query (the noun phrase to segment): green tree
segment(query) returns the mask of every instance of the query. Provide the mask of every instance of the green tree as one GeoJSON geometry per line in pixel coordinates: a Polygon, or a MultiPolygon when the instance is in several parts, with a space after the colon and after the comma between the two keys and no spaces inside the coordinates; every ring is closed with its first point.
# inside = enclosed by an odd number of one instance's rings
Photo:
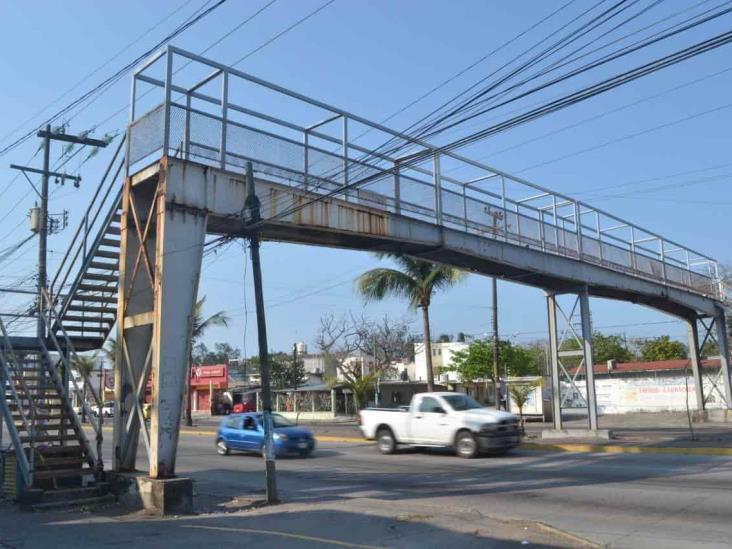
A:
{"type": "Polygon", "coordinates": [[[643,361],[656,361],[680,359],[687,358],[687,349],[685,345],[678,341],[671,340],[668,335],[662,336],[646,340],[641,347],[640,352],[643,361]]]}
{"type": "MultiPolygon", "coordinates": [[[[595,364],[605,363],[609,360],[613,359],[619,362],[630,362],[637,359],[628,347],[622,335],[613,334],[607,335],[595,331],[592,336],[592,342],[593,360],[595,364]]],[[[559,349],[563,351],[570,350],[581,350],[580,344],[575,338],[571,338],[564,341],[559,349]]],[[[579,365],[582,357],[565,357],[561,359],[565,366],[575,367],[579,365]]]]}
{"type": "Polygon", "coordinates": [[[81,422],[86,422],[86,414],[84,405],[87,401],[87,398],[90,379],[96,366],[96,354],[92,355],[87,355],[77,356],[73,363],[73,367],[82,379],[82,395],[83,403],[81,408],[82,414],[81,422]]]}
{"type": "MultiPolygon", "coordinates": [[[[493,339],[483,339],[474,341],[466,349],[454,353],[450,364],[442,369],[442,371],[453,371],[457,373],[461,382],[470,385],[479,380],[488,380],[495,382],[493,375],[493,339]]],[[[538,362],[535,354],[528,349],[505,340],[499,342],[499,354],[500,358],[499,373],[506,373],[510,376],[522,376],[541,375],[541,367],[538,362]]]]}
{"type": "Polygon", "coordinates": [[[196,302],[193,308],[192,315],[191,348],[187,373],[188,373],[186,403],[186,426],[192,426],[191,393],[191,370],[193,363],[193,348],[203,336],[209,328],[217,326],[227,327],[230,319],[222,310],[204,319],[203,308],[206,298],[205,296],[196,302]]]}
{"type": "MultiPolygon", "coordinates": [[[[435,291],[444,290],[456,284],[464,276],[459,270],[445,266],[401,255],[386,254],[393,259],[401,269],[385,268],[372,269],[360,276],[357,281],[359,292],[368,300],[381,300],[388,296],[401,297],[407,299],[411,308],[418,308],[422,310],[423,324],[423,338],[426,361],[428,391],[432,391],[434,384],[434,375],[432,363],[429,312],[432,297],[435,291]]],[[[383,253],[378,256],[384,257],[383,253]]]]}

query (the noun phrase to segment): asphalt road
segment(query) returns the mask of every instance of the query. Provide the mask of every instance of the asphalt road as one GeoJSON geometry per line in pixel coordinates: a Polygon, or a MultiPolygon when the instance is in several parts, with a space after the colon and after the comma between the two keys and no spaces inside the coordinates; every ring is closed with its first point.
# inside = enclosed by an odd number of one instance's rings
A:
{"type": "MultiPolygon", "coordinates": [[[[382,456],[369,444],[321,443],[314,457],[307,459],[285,459],[277,462],[282,498],[292,503],[339,502],[346,511],[351,503],[364,498],[392,503],[423,505],[439,510],[477,512],[490,517],[539,521],[598,543],[621,547],[729,547],[732,533],[729,504],[732,491],[732,463],[728,458],[689,456],[588,454],[526,452],[505,457],[462,460],[444,452],[404,451],[396,455],[382,456]]],[[[201,435],[184,435],[181,441],[177,467],[179,474],[193,476],[201,503],[244,497],[263,492],[262,458],[240,454],[223,457],[215,455],[211,439],[201,435]]]]}
{"type": "MultiPolygon", "coordinates": [[[[93,513],[51,515],[22,513],[0,505],[0,547],[98,547],[110,545],[165,547],[172,545],[203,546],[246,545],[250,547],[516,547],[528,540],[533,547],[579,546],[577,539],[537,527],[535,521],[595,543],[615,547],[729,547],[732,534],[729,505],[732,488],[732,462],[729,458],[701,456],[555,453],[525,451],[504,457],[462,460],[447,452],[406,450],[391,456],[381,456],[372,444],[321,442],[313,458],[277,460],[280,495],[286,505],[259,509],[264,490],[263,463],[260,456],[236,454],[224,457],[216,455],[210,435],[184,433],[181,437],[177,466],[178,475],[193,477],[197,517],[156,520],[114,509],[93,513]]],[[[141,445],[138,468],[146,469],[145,451],[141,445]]]]}

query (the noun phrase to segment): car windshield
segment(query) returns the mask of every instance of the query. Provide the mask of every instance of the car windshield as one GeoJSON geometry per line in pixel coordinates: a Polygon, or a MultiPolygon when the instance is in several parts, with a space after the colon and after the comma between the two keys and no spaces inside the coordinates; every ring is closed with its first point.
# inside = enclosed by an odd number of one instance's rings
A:
{"type": "Polygon", "coordinates": [[[454,410],[458,411],[462,411],[472,409],[482,408],[482,406],[470,396],[462,394],[456,394],[443,397],[454,410]]]}

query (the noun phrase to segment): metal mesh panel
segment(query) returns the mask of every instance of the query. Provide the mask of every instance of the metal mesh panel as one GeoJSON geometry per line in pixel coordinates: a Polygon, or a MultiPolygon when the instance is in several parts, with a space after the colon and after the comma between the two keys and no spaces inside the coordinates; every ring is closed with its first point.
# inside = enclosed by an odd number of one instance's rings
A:
{"type": "Polygon", "coordinates": [[[600,261],[600,245],[597,240],[583,235],[582,240],[582,246],[583,258],[587,259],[591,261],[600,261]]]}
{"type": "Polygon", "coordinates": [[[163,143],[164,129],[164,107],[161,105],[135,121],[131,125],[129,129],[130,140],[129,145],[129,157],[128,162],[131,165],[145,158],[162,147],[163,143]]]}
{"type": "Polygon", "coordinates": [[[602,251],[603,261],[625,268],[631,268],[630,251],[602,241],[602,251]]]}
{"type": "Polygon", "coordinates": [[[182,158],[185,152],[185,134],[186,112],[183,108],[175,106],[171,106],[170,110],[169,129],[169,149],[168,154],[173,156],[182,158]]]}

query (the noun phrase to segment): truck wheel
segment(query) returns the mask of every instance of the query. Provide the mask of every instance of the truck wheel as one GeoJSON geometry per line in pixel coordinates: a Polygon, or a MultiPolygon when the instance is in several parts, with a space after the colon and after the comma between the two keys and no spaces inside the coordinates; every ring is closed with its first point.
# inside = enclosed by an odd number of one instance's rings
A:
{"type": "Polygon", "coordinates": [[[377,445],[380,453],[385,454],[393,454],[396,449],[396,441],[391,430],[387,428],[382,428],[376,433],[377,445]]]}
{"type": "Polygon", "coordinates": [[[460,457],[468,459],[476,457],[478,453],[478,445],[473,434],[467,431],[463,431],[457,435],[455,444],[456,454],[460,457]]]}

